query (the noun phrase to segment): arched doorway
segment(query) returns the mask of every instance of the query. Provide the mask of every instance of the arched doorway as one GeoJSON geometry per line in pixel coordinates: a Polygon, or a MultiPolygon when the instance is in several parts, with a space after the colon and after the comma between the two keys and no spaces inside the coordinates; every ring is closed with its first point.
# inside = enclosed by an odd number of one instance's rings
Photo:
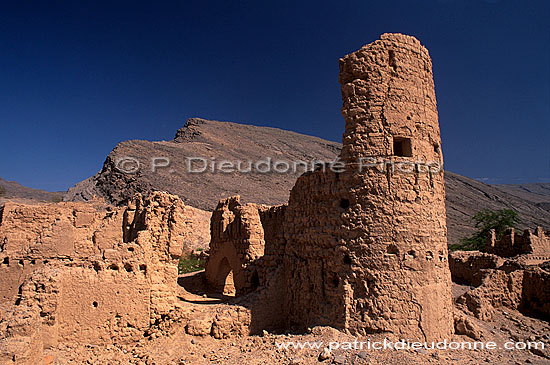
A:
{"type": "Polygon", "coordinates": [[[220,263],[216,280],[216,289],[224,295],[229,296],[235,296],[236,292],[234,281],[233,271],[226,256],[220,263]]]}

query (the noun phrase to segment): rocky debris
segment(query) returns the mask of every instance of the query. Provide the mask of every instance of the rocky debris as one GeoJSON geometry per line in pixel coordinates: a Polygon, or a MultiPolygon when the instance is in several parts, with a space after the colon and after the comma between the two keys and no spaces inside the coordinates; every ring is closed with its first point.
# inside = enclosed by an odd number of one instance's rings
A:
{"type": "Polygon", "coordinates": [[[454,319],[455,333],[461,335],[465,335],[475,340],[480,340],[483,336],[483,331],[473,321],[473,320],[463,315],[455,313],[454,319]]]}
{"type": "Polygon", "coordinates": [[[330,359],[332,355],[331,351],[327,348],[324,348],[322,352],[320,353],[318,357],[319,361],[324,361],[330,359]]]}
{"type": "MultiPolygon", "coordinates": [[[[163,364],[172,362],[190,364],[220,363],[225,364],[293,364],[319,364],[318,356],[324,347],[309,349],[280,349],[277,345],[285,342],[302,343],[318,343],[327,344],[331,342],[348,343],[355,341],[382,341],[385,334],[355,337],[341,332],[315,327],[311,334],[280,334],[272,335],[267,338],[256,336],[233,337],[225,339],[215,339],[209,336],[192,337],[179,328],[172,334],[143,341],[135,345],[115,346],[91,346],[83,344],[74,344],[46,350],[44,357],[52,355],[57,363],[85,362],[94,363],[163,364]]],[[[334,363],[344,358],[346,364],[440,364],[444,363],[475,364],[482,362],[499,364],[512,363],[546,364],[549,360],[528,350],[503,351],[487,350],[449,350],[405,351],[362,349],[334,349],[332,360],[326,360],[321,364],[334,363]]],[[[500,345],[510,339],[510,333],[499,330],[500,325],[509,328],[513,336],[523,340],[528,339],[531,333],[546,334],[550,328],[545,322],[536,321],[512,311],[505,314],[498,312],[495,318],[497,322],[489,325],[492,330],[495,324],[494,335],[489,330],[484,341],[495,341],[500,345]]],[[[450,336],[449,341],[475,341],[462,335],[450,336]]]]}

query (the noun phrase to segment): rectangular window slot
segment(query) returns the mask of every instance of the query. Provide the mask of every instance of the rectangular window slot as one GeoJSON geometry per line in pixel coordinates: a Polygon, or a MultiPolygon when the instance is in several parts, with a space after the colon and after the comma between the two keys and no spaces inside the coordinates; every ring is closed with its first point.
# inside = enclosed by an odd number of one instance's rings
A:
{"type": "Polygon", "coordinates": [[[412,143],[410,138],[398,137],[394,137],[393,140],[393,147],[394,155],[397,156],[408,157],[412,157],[412,143]]]}

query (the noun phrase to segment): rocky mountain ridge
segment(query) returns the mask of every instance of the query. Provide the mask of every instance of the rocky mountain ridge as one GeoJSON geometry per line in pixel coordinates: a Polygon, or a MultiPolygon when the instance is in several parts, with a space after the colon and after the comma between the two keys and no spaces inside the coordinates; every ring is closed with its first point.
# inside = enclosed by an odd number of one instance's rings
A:
{"type": "MultiPolygon", "coordinates": [[[[243,202],[251,202],[270,205],[283,204],[288,200],[289,192],[300,173],[227,173],[219,172],[189,173],[189,158],[201,158],[207,161],[209,166],[222,161],[259,161],[269,158],[273,161],[332,161],[339,153],[342,144],[280,129],[192,118],[176,134],[174,140],[153,142],[138,140],[132,140],[119,143],[108,156],[101,171],[71,188],[65,196],[66,201],[90,200],[94,195],[116,205],[124,204],[136,193],[147,193],[156,189],[179,195],[186,204],[205,210],[213,210],[219,199],[234,195],[240,195],[243,202]],[[124,169],[132,172],[125,174],[124,169]]],[[[492,209],[511,208],[518,212],[522,220],[521,228],[533,228],[538,225],[550,229],[550,195],[543,195],[547,188],[543,185],[530,186],[532,190],[512,185],[490,185],[447,171],[445,177],[447,197],[448,243],[456,243],[462,237],[469,235],[474,229],[470,217],[482,208],[492,209]]]]}

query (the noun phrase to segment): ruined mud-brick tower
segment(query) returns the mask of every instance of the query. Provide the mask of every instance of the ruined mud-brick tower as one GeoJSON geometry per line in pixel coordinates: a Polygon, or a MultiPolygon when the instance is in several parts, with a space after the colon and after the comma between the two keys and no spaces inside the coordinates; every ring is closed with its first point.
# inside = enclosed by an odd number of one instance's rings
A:
{"type": "Polygon", "coordinates": [[[285,260],[288,288],[286,302],[290,326],[330,325],[361,334],[387,332],[412,340],[433,340],[448,337],[452,332],[451,282],[447,259],[445,196],[443,173],[422,166],[411,168],[414,163],[442,162],[440,135],[431,60],[426,49],[415,38],[399,34],[383,34],[381,38],[340,60],[340,79],[343,102],[342,113],[346,122],[341,159],[346,162],[345,171],[320,170],[300,176],[291,193],[286,216],[285,236],[287,240],[285,260]],[[359,161],[367,158],[395,163],[384,168],[360,167],[359,161]]]}

